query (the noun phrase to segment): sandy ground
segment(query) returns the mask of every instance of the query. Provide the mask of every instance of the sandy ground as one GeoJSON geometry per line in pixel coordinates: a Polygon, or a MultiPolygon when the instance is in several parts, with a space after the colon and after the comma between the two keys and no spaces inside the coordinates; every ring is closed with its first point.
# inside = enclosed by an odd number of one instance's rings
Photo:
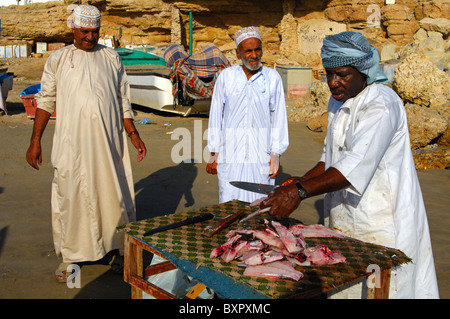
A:
{"type": "MultiPolygon", "coordinates": [[[[52,174],[50,159],[54,121],[51,120],[43,137],[43,165],[39,171],[32,169],[24,160],[32,129],[33,121],[27,118],[19,94],[26,87],[39,82],[44,59],[33,58],[9,63],[9,71],[15,73],[14,88],[9,94],[7,102],[9,115],[0,117],[0,240],[0,298],[34,299],[115,298],[130,298],[130,288],[120,275],[115,275],[104,260],[84,265],[81,272],[81,288],[69,288],[55,280],[54,271],[59,263],[53,251],[50,218],[50,193],[52,174]]],[[[187,128],[191,136],[183,135],[183,141],[191,141],[188,145],[194,145],[194,139],[200,141],[202,137],[194,134],[194,126],[201,127],[202,133],[207,127],[208,119],[204,117],[193,117],[185,118],[138,109],[136,119],[151,118],[151,124],[136,125],[149,150],[147,158],[141,164],[136,161],[134,148],[131,153],[136,194],[137,215],[139,219],[216,204],[218,200],[217,177],[205,173],[206,162],[192,149],[190,153],[186,153],[186,158],[196,158],[198,163],[175,163],[170,154],[180,140],[174,138],[176,134],[167,134],[181,128],[187,128]]],[[[449,211],[450,203],[450,170],[427,170],[418,172],[428,215],[441,298],[450,298],[450,238],[447,231],[450,227],[449,211]]],[[[301,175],[316,163],[320,154],[325,133],[316,133],[309,131],[304,123],[289,123],[290,147],[281,160],[280,182],[293,175],[301,175]]],[[[319,196],[303,202],[292,216],[308,224],[321,222],[322,201],[319,196]]],[[[207,142],[202,141],[202,150],[207,142]]]]}

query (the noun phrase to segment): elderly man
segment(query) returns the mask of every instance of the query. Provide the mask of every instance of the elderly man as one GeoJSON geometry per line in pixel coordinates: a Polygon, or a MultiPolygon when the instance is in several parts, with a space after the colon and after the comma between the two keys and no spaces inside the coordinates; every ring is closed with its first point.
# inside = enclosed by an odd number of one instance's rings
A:
{"type": "Polygon", "coordinates": [[[219,202],[222,203],[230,200],[237,199],[247,202],[252,202],[262,195],[241,190],[229,184],[230,181],[243,181],[269,184],[274,184],[274,177],[278,174],[279,166],[279,156],[284,153],[289,145],[286,109],[284,94],[281,78],[277,72],[261,65],[262,45],[260,34],[256,27],[247,27],[235,33],[236,53],[237,57],[242,61],[242,65],[237,65],[224,69],[219,75],[214,88],[209,118],[208,141],[207,145],[211,153],[211,158],[206,168],[207,172],[213,174],[217,173],[219,182],[219,202]]]}
{"type": "MultiPolygon", "coordinates": [[[[412,259],[411,263],[398,267],[391,273],[390,298],[438,298],[438,291],[426,213],[411,151],[406,114],[401,100],[392,89],[382,84],[387,78],[378,70],[379,52],[359,33],[345,32],[324,38],[321,54],[323,65],[326,70],[328,84],[332,94],[328,108],[329,114],[327,135],[323,153],[318,164],[302,177],[293,178],[291,184],[278,188],[260,207],[271,207],[270,213],[275,216],[286,217],[306,198],[325,193],[325,215],[327,226],[354,238],[399,249],[412,259]]],[[[358,297],[358,286],[336,293],[334,297],[358,297]]]]}
{"type": "Polygon", "coordinates": [[[37,170],[42,163],[41,146],[40,141],[51,114],[57,109],[55,130],[51,160],[54,170],[54,176],[52,184],[52,222],[55,251],[62,261],[56,272],[57,280],[66,281],[68,274],[65,269],[72,263],[100,260],[109,252],[115,250],[123,250],[123,238],[116,231],[116,226],[135,220],[134,192],[131,167],[128,151],[127,134],[138,151],[137,160],[141,161],[146,156],[146,148],[133,123],[133,113],[130,102],[128,81],[122,64],[118,55],[114,50],[98,44],[100,24],[100,11],[91,5],[81,5],[76,7],[73,13],[73,24],[74,44],[53,52],[47,60],[41,82],[41,91],[36,95],[37,105],[35,121],[30,144],[26,157],[29,164],[37,170]]]}

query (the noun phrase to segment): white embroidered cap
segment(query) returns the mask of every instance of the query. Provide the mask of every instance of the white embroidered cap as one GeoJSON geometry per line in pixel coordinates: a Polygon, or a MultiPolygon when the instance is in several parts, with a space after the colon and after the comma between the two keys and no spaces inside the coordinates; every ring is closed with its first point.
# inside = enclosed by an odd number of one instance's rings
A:
{"type": "Polygon", "coordinates": [[[89,5],[80,5],[74,8],[73,15],[73,27],[78,28],[82,27],[85,28],[90,28],[94,29],[100,27],[100,22],[101,14],[99,10],[95,6],[89,5]]]}
{"type": "Polygon", "coordinates": [[[257,38],[261,41],[261,37],[258,29],[254,26],[248,26],[250,27],[246,27],[236,32],[234,38],[237,48],[242,41],[252,37],[257,38]]]}

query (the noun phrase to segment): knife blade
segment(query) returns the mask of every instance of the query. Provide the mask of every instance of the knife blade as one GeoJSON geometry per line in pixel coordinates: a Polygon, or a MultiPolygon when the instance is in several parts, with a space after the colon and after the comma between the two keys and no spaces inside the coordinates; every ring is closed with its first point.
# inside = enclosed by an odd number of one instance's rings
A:
{"type": "Polygon", "coordinates": [[[247,182],[235,181],[231,181],[230,184],[241,189],[249,191],[268,195],[271,192],[278,186],[274,185],[247,182]]]}
{"type": "Polygon", "coordinates": [[[226,217],[220,221],[219,222],[215,227],[213,230],[206,234],[210,237],[211,237],[217,233],[224,229],[230,225],[235,221],[245,214],[245,210],[239,210],[239,211],[226,217]]]}
{"type": "Polygon", "coordinates": [[[204,221],[212,219],[214,215],[210,213],[205,213],[200,215],[188,218],[179,222],[177,222],[162,226],[155,228],[144,233],[144,237],[149,236],[153,234],[171,229],[177,228],[183,226],[201,222],[204,221]]]}

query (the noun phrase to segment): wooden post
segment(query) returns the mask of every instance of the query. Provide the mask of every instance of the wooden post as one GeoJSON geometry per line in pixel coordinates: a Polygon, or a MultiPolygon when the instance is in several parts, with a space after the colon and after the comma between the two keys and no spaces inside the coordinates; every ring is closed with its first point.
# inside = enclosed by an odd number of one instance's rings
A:
{"type": "Polygon", "coordinates": [[[389,299],[390,279],[391,273],[391,269],[388,269],[381,271],[380,277],[380,281],[381,287],[377,288],[375,288],[375,294],[374,298],[377,299],[389,299]]]}
{"type": "MultiPolygon", "coordinates": [[[[143,273],[143,260],[142,247],[133,244],[133,239],[126,233],[124,244],[124,280],[129,283],[132,282],[132,278],[138,277],[142,277],[143,273]]],[[[132,285],[131,288],[131,299],[142,299],[142,291],[138,288],[132,285]]]]}

